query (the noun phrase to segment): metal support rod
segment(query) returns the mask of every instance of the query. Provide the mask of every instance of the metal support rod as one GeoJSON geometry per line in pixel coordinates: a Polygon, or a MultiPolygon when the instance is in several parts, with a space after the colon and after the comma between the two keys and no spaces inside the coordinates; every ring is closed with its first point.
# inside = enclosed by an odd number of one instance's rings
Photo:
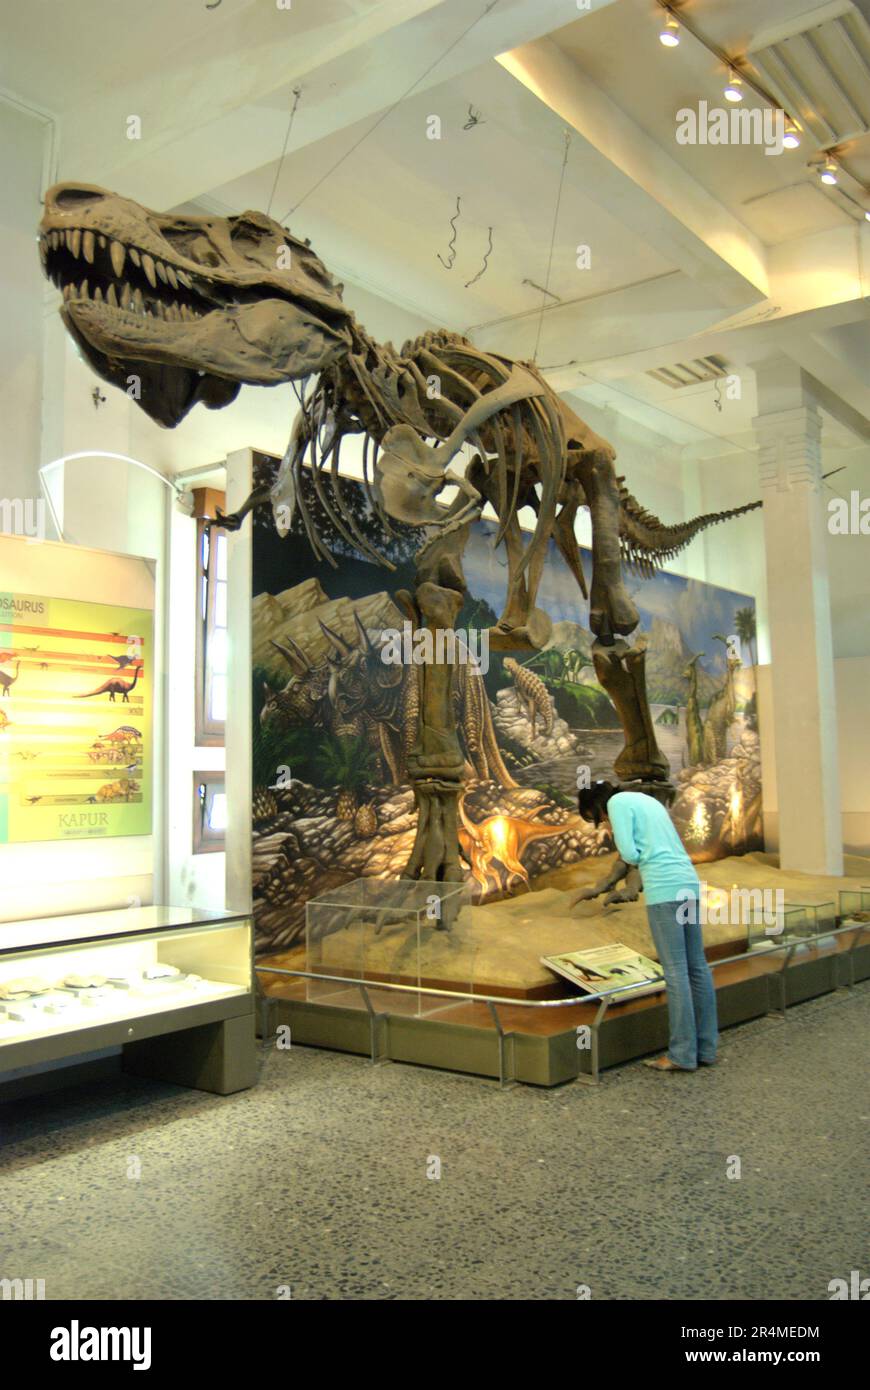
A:
{"type": "Polygon", "coordinates": [[[498,1011],[497,1003],[493,1000],[487,1000],[488,1008],[491,1015],[498,1039],[499,1071],[499,1083],[500,1089],[506,1089],[515,1083],[515,1065],[516,1061],[515,1050],[516,1042],[514,1033],[507,1035],[504,1031],[498,1011]],[[507,1057],[507,1050],[508,1040],[511,1044],[512,1064],[508,1076],[507,1057]]]}
{"type": "Polygon", "coordinates": [[[362,982],[357,982],[366,1008],[369,1016],[371,1061],[372,1065],[377,1065],[386,1058],[380,1057],[378,1034],[380,1016],[374,1008],[371,1002],[366,984],[362,982]]]}
{"type": "Polygon", "coordinates": [[[584,1073],[582,1068],[578,1066],[577,1081],[584,1085],[598,1085],[600,1081],[600,1029],[611,1002],[610,998],[601,998],[592,1024],[588,1025],[590,1029],[590,1069],[588,1074],[584,1073]]]}
{"type": "Polygon", "coordinates": [[[787,947],[784,957],[782,965],[776,977],[779,986],[780,994],[780,1007],[779,1011],[782,1018],[786,1018],[787,1002],[787,993],[785,973],[796,949],[796,942],[787,947]]]}

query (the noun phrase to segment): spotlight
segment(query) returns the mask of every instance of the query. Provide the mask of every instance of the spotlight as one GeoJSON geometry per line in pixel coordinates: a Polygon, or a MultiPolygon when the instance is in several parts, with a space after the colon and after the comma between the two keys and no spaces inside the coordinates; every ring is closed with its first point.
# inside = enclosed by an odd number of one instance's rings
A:
{"type": "Polygon", "coordinates": [[[659,39],[663,46],[670,47],[674,47],[678,46],[680,42],[679,25],[675,17],[670,13],[667,21],[660,32],[659,39]]]}
{"type": "Polygon", "coordinates": [[[824,165],[820,174],[821,181],[827,185],[835,185],[838,183],[837,172],[837,164],[832,160],[828,160],[824,165]]]}
{"type": "Polygon", "coordinates": [[[870,221],[870,210],[868,210],[864,212],[864,216],[866,220],[870,221]]]}
{"type": "Polygon", "coordinates": [[[724,89],[724,96],[730,102],[735,103],[743,100],[743,85],[740,77],[732,68],[729,72],[729,77],[728,82],[724,89]]]}
{"type": "Polygon", "coordinates": [[[800,143],[800,134],[796,122],[790,118],[786,121],[783,142],[784,147],[788,149],[794,149],[799,147],[800,143]]]}

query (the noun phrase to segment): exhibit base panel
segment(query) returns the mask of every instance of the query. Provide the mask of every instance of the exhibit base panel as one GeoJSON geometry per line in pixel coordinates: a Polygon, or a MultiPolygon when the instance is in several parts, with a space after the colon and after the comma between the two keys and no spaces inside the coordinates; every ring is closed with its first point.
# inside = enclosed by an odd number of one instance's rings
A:
{"type": "MultiPolygon", "coordinates": [[[[507,1004],[497,1007],[501,1034],[486,1003],[444,1001],[444,1008],[421,1016],[412,1009],[408,996],[398,998],[372,982],[366,987],[370,1008],[352,982],[315,1002],[306,997],[306,981],[262,971],[261,984],[269,1002],[270,1029],[287,1026],[294,1045],[312,1046],[370,1057],[373,1062],[403,1062],[496,1079],[548,1087],[574,1080],[594,1082],[605,1070],[667,1048],[668,1018],[664,997],[655,996],[609,1007],[591,1044],[579,1029],[593,1029],[597,1008],[592,1004],[540,1011],[507,1004]]],[[[747,956],[745,960],[724,964],[716,973],[718,1019],[723,1030],[870,978],[870,939],[851,950],[842,939],[828,948],[810,948],[784,965],[772,957],[747,956]]]]}
{"type": "Polygon", "coordinates": [[[172,1034],[168,1034],[126,1045],[123,1054],[123,1070],[131,1074],[224,1095],[247,1089],[255,1084],[257,1054],[254,1013],[249,1013],[172,1034]]]}

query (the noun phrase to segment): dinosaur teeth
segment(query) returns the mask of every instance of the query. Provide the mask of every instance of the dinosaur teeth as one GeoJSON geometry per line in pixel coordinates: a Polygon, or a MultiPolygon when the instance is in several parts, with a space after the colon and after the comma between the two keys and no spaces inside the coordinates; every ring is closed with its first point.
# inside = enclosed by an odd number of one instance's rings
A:
{"type": "Polygon", "coordinates": [[[178,283],[178,278],[174,270],[171,266],[167,265],[165,269],[169,284],[173,287],[177,289],[178,283]]]}
{"type": "Polygon", "coordinates": [[[97,286],[94,292],[94,301],[99,303],[103,303],[103,296],[101,288],[97,286]]]}
{"type": "Polygon", "coordinates": [[[134,265],[138,268],[141,264],[141,256],[136,248],[131,247],[129,250],[129,254],[134,265]]]}
{"type": "Polygon", "coordinates": [[[155,260],[154,264],[158,277],[165,285],[168,281],[166,270],[163,264],[160,260],[155,260]]]}
{"type": "Polygon", "coordinates": [[[137,312],[144,312],[144,298],[140,289],[138,287],[133,294],[133,306],[137,312]]]}
{"type": "Polygon", "coordinates": [[[106,297],[106,301],[111,307],[116,308],[118,307],[118,300],[114,285],[110,285],[106,297]]]}
{"type": "Polygon", "coordinates": [[[102,234],[98,234],[98,244],[101,250],[106,247],[106,237],[102,234]]]}
{"type": "Polygon", "coordinates": [[[129,309],[132,299],[132,294],[129,285],[124,281],[121,294],[120,307],[123,309],[129,309]]]}
{"type": "Polygon", "coordinates": [[[122,243],[113,240],[111,244],[110,251],[112,267],[117,278],[121,279],[126,257],[126,250],[122,243]]]}
{"type": "Polygon", "coordinates": [[[81,250],[82,234],[79,229],[74,229],[68,235],[68,242],[73,255],[78,258],[81,250]]]}
{"type": "Polygon", "coordinates": [[[94,259],[95,241],[93,231],[85,230],[82,236],[82,249],[86,260],[89,264],[93,264],[94,259]]]}
{"type": "Polygon", "coordinates": [[[180,269],[177,273],[177,277],[180,282],[185,288],[190,289],[193,287],[191,278],[187,273],[180,269]]]}
{"type": "Polygon", "coordinates": [[[142,257],[142,267],[152,288],[156,288],[157,280],[154,261],[151,256],[146,253],[142,257]]]}

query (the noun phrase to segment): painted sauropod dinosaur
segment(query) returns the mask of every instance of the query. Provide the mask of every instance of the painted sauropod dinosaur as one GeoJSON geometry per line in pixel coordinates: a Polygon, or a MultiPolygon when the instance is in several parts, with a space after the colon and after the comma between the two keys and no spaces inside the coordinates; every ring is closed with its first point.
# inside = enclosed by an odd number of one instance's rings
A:
{"type": "Polygon", "coordinates": [[[541,719],[544,732],[548,734],[552,732],[555,713],[552,699],[543,681],[535,672],[521,665],[512,658],[506,658],[503,662],[503,668],[512,679],[516,689],[518,699],[531,724],[532,738],[536,737],[537,719],[541,719]]]}
{"type": "MultiPolygon", "coordinates": [[[[223,525],[234,529],[254,506],[270,505],[282,536],[298,512],[315,556],[337,564],[307,507],[303,476],[309,479],[334,531],[361,554],[390,568],[392,564],[360,530],[342,492],[339,463],[341,443],[350,434],[362,434],[364,487],[373,513],[387,533],[395,520],[421,530],[413,592],[396,595],[411,622],[435,632],[453,627],[466,590],[461,560],[471,524],[490,502],[508,559],[505,608],[488,636],[494,649],[533,651],[548,641],[552,620],[537,604],[537,592],[552,539],[590,605],[594,668],[622,719],[627,742],[614,767],[619,778],[667,781],[668,765],[657,746],[645,694],[644,653],[626,641],[640,620],[621,576],[623,559],[649,575],[707,526],[754,509],[760,502],[668,526],[640,506],[614,471],[614,449],[567,407],[532,364],[482,350],[456,332],[429,331],[399,349],[375,341],[342,301],[341,290],[310,246],[269,217],[252,211],[225,218],[162,214],[94,185],[66,182],[46,192],[39,244],[45,272],[63,293],[62,321],[101,378],[129,392],[146,413],[163,426],[175,426],[198,401],[213,409],[233,401],[242,384],[305,383],[289,445],[274,485],[260,488],[223,525]],[[592,526],[592,576],[588,591],[574,530],[579,507],[589,506],[592,526]],[[527,505],[537,514],[534,530],[525,540],[517,515],[527,505]],[[473,455],[462,472],[449,466],[465,447],[473,455]],[[447,507],[437,501],[448,486],[456,493],[447,507]]],[[[416,838],[405,876],[430,880],[461,881],[457,833],[463,759],[456,731],[450,668],[434,661],[423,666],[418,737],[408,763],[418,809],[416,838]]]]}
{"type": "Polygon", "coordinates": [[[711,766],[726,757],[728,730],[736,715],[736,696],[734,682],[734,674],[743,664],[726,637],[714,633],[714,639],[723,642],[726,648],[726,669],[723,684],[714,695],[707,710],[703,731],[703,761],[711,766]]]}
{"type": "Polygon", "coordinates": [[[701,656],[700,652],[689,660],[683,672],[683,676],[688,682],[688,690],[686,712],[686,721],[687,741],[690,766],[699,766],[704,760],[704,735],[698,700],[698,684],[697,663],[701,656]]]}
{"type": "Polygon", "coordinates": [[[115,703],[117,694],[122,696],[122,703],[128,703],[130,694],[135,687],[142,667],[136,666],[132,681],[126,681],[116,678],[108,680],[93,691],[75,695],[73,698],[90,698],[101,694],[108,693],[110,702],[115,703]]]}
{"type": "Polygon", "coordinates": [[[0,671],[0,695],[8,698],[11,685],[15,683],[19,677],[20,673],[20,658],[15,662],[15,674],[11,675],[6,672],[0,671]]]}

